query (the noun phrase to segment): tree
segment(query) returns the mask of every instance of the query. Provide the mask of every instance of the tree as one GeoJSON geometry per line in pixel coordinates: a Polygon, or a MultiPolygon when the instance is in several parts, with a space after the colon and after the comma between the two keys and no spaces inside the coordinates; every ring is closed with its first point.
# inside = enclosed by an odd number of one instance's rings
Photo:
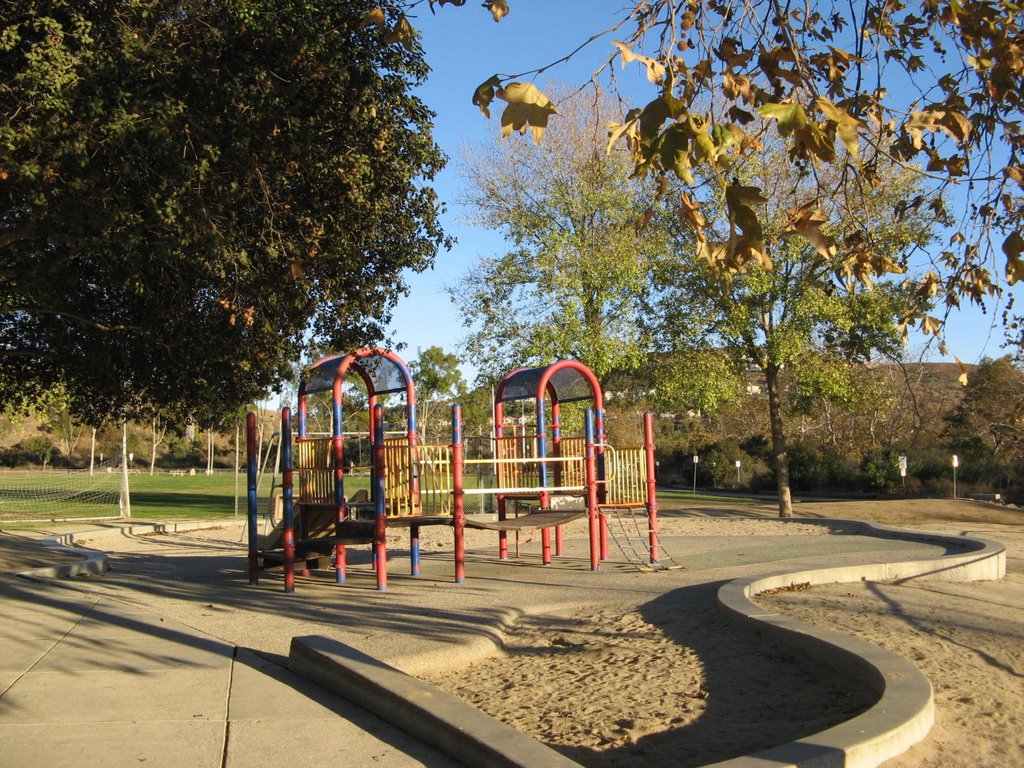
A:
{"type": "Polygon", "coordinates": [[[431,113],[409,91],[427,75],[421,50],[411,36],[395,47],[365,16],[372,6],[360,0],[254,3],[231,0],[102,0],[86,3],[29,0],[0,7],[0,223],[0,400],[40,391],[59,381],[66,385],[76,412],[97,421],[113,412],[138,415],[159,408],[204,421],[260,397],[288,374],[286,363],[321,340],[344,350],[380,337],[394,302],[406,291],[402,269],[425,269],[446,239],[438,227],[435,193],[426,185],[445,161],[429,133],[431,113]]]}
{"type": "MultiPolygon", "coordinates": [[[[736,187],[771,189],[770,198],[758,198],[760,220],[765,222],[761,257],[723,275],[701,256],[702,242],[687,241],[684,229],[678,260],[667,262],[657,276],[648,314],[656,325],[652,335],[665,350],[685,350],[699,357],[708,346],[728,355],[733,375],[743,380],[751,367],[761,375],[767,403],[780,516],[792,516],[786,424],[786,410],[795,404],[792,390],[818,393],[832,400],[851,402],[858,396],[849,366],[867,361],[877,352],[897,356],[900,346],[898,321],[910,300],[904,287],[883,284],[866,291],[851,273],[847,253],[812,247],[805,239],[792,237],[793,210],[809,210],[803,201],[815,192],[802,173],[793,179],[773,148],[768,148],[759,163],[737,170],[745,182],[736,187]]],[[[912,215],[894,221],[887,214],[893,198],[906,199],[914,194],[916,177],[892,168],[882,194],[848,185],[815,220],[823,238],[831,232],[849,239],[851,231],[869,231],[871,240],[862,244],[887,262],[886,271],[904,272],[910,252],[929,243],[936,220],[912,215]]],[[[725,371],[720,367],[710,369],[720,377],[725,371]]]]}
{"type": "MultiPolygon", "coordinates": [[[[906,306],[904,320],[917,323],[925,333],[939,332],[941,321],[929,308],[937,292],[951,308],[965,297],[978,303],[1000,290],[1001,272],[1010,284],[1024,277],[1024,133],[1019,129],[1024,95],[1024,62],[1019,45],[1024,19],[1018,4],[1000,0],[912,3],[869,0],[824,6],[765,0],[637,0],[625,4],[619,22],[593,35],[558,61],[566,61],[600,40],[605,45],[592,79],[613,81],[616,62],[644,71],[654,94],[649,102],[624,94],[631,107],[610,131],[611,143],[626,142],[637,171],[679,179],[688,186],[678,198],[680,215],[693,229],[715,274],[728,274],[764,257],[763,222],[756,203],[758,192],[733,183],[733,166],[756,155],[770,130],[787,144],[787,153],[778,159],[792,168],[833,167],[838,171],[820,179],[818,201],[827,200],[855,178],[878,187],[885,181],[879,164],[919,165],[930,186],[913,199],[895,201],[894,218],[911,208],[940,212],[945,188],[956,187],[964,210],[938,269],[916,276],[916,303],[906,306]],[[707,225],[717,223],[715,240],[707,225]]],[[[491,75],[478,86],[472,99],[487,117],[496,101],[505,103],[501,113],[502,135],[530,131],[536,141],[557,121],[558,107],[524,78],[547,71],[555,62],[521,73],[491,75]]],[[[845,248],[845,257],[854,276],[868,281],[886,274],[888,265],[868,247],[845,248]]],[[[843,247],[816,229],[814,205],[792,228],[817,247],[830,250],[843,247]]],[[[515,10],[516,2],[497,0],[482,3],[496,22],[515,10]]],[[[465,5],[464,0],[429,0],[429,8],[465,5]]],[[[865,241],[870,231],[853,229],[846,236],[865,241]]],[[[398,40],[409,21],[396,21],[394,36],[398,40]]],[[[399,5],[407,11],[421,3],[409,0],[399,5]]]]}
{"type": "Polygon", "coordinates": [[[994,360],[985,360],[970,375],[962,402],[947,418],[947,434],[955,450],[973,452],[976,459],[981,461],[992,460],[1003,465],[1024,460],[1024,372],[1014,364],[1009,356],[994,360]]]}
{"type": "Polygon", "coordinates": [[[432,423],[431,419],[435,405],[440,406],[451,401],[465,392],[465,385],[461,372],[458,367],[459,361],[455,355],[447,353],[439,346],[432,346],[425,350],[418,351],[417,359],[409,365],[417,392],[417,414],[418,428],[423,440],[429,440],[428,426],[432,423]]]}
{"type": "Polygon", "coordinates": [[[646,284],[652,262],[667,251],[667,231],[654,222],[641,234],[634,225],[639,217],[654,218],[644,199],[642,182],[631,177],[632,165],[622,152],[606,154],[604,134],[587,119],[593,109],[600,115],[611,109],[609,102],[594,104],[582,97],[561,101],[562,120],[548,132],[543,144],[510,143],[482,145],[465,155],[464,172],[468,185],[466,200],[474,212],[476,223],[502,232],[511,248],[503,256],[483,258],[450,292],[453,300],[473,308],[464,314],[471,332],[467,345],[484,374],[494,379],[525,363],[542,364],[561,358],[580,359],[602,379],[614,370],[632,370],[644,359],[645,349],[637,314],[637,298],[646,284]]]}

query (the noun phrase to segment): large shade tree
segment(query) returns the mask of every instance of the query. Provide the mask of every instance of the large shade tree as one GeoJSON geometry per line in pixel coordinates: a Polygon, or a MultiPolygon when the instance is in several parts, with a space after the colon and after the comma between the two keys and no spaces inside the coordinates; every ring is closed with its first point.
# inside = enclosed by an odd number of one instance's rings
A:
{"type": "Polygon", "coordinates": [[[450,292],[454,301],[467,304],[466,323],[471,331],[467,347],[483,374],[496,378],[518,366],[568,358],[583,361],[602,379],[615,370],[632,370],[645,359],[646,347],[638,314],[638,297],[643,293],[653,262],[668,252],[668,230],[654,223],[641,233],[635,223],[644,216],[651,185],[631,176],[632,164],[624,152],[606,153],[604,131],[593,124],[591,114],[611,114],[612,102],[585,94],[563,100],[561,121],[551,127],[541,144],[480,142],[466,153],[463,171],[468,183],[465,198],[477,224],[502,232],[509,249],[502,255],[483,257],[450,292]]]}
{"type": "Polygon", "coordinates": [[[428,73],[419,48],[411,36],[392,46],[387,30],[366,20],[372,5],[360,0],[245,2],[238,0],[25,0],[0,7],[0,399],[28,394],[63,381],[77,411],[98,420],[109,413],[134,414],[152,405],[205,419],[258,397],[280,381],[307,344],[321,342],[344,350],[379,337],[396,299],[406,290],[400,271],[426,268],[445,239],[437,224],[437,201],[428,183],[444,161],[429,132],[431,113],[409,91],[428,73]]]}
{"type": "Polygon", "coordinates": [[[702,378],[747,377],[751,368],[761,375],[767,401],[772,457],[776,476],[780,516],[792,516],[788,453],[787,414],[811,393],[852,406],[863,394],[850,369],[879,354],[897,356],[900,351],[899,320],[913,301],[906,284],[881,284],[868,291],[851,271],[847,251],[814,246],[830,238],[849,241],[852,232],[868,232],[871,240],[858,245],[876,253],[888,272],[905,272],[911,255],[931,242],[941,221],[914,210],[895,220],[888,213],[898,201],[912,200],[919,188],[919,176],[891,165],[886,171],[887,184],[878,193],[869,186],[850,184],[831,200],[820,204],[824,210],[814,217],[816,232],[809,238],[795,236],[792,227],[793,211],[805,211],[814,196],[815,180],[807,173],[792,174],[776,148],[768,148],[758,162],[736,169],[745,189],[766,188],[768,197],[756,199],[760,221],[764,221],[760,258],[724,275],[715,271],[688,229],[683,229],[677,259],[663,263],[651,290],[651,318],[657,332],[650,334],[664,351],[689,351],[698,364],[691,370],[685,354],[680,361],[687,375],[681,377],[673,371],[659,371],[656,376],[662,390],[680,383],[696,392],[699,407],[710,389],[702,378]],[[718,365],[706,364],[711,355],[718,365]]]}

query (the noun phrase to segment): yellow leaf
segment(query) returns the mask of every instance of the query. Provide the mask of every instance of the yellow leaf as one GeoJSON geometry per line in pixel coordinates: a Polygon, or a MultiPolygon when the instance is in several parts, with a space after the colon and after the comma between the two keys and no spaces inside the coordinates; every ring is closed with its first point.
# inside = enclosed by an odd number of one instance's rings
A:
{"type": "Polygon", "coordinates": [[[922,149],[923,131],[929,131],[934,132],[941,131],[953,138],[958,144],[963,145],[970,133],[972,126],[969,119],[961,113],[949,110],[930,108],[922,111],[912,113],[910,118],[904,125],[905,130],[911,135],[913,145],[915,149],[922,149]]]}
{"type": "Polygon", "coordinates": [[[613,45],[619,49],[623,63],[623,68],[627,64],[635,60],[641,62],[646,68],[648,80],[652,83],[657,83],[664,79],[666,72],[665,66],[660,62],[648,57],[638,54],[633,53],[628,46],[619,41],[613,41],[613,45]]]}
{"type": "Polygon", "coordinates": [[[966,366],[959,358],[954,356],[954,359],[961,372],[958,378],[960,384],[965,387],[968,385],[968,370],[966,366]]]}
{"type": "Polygon", "coordinates": [[[621,138],[625,137],[628,146],[633,147],[635,142],[639,140],[638,119],[635,118],[622,124],[615,123],[611,122],[607,124],[609,139],[606,152],[610,153],[615,145],[621,138]]]}
{"type": "Polygon", "coordinates": [[[379,8],[375,8],[367,13],[360,22],[360,28],[364,28],[372,25],[382,30],[385,26],[385,17],[383,9],[379,8]]]}
{"type": "Polygon", "coordinates": [[[498,75],[494,75],[486,81],[477,87],[472,98],[472,103],[480,108],[483,114],[488,118],[490,117],[489,106],[493,100],[495,95],[495,91],[500,85],[500,79],[498,75]]]}
{"type": "Polygon", "coordinates": [[[500,22],[503,18],[509,14],[509,8],[506,0],[496,0],[483,3],[483,7],[490,11],[495,22],[500,22]]]}
{"type": "Polygon", "coordinates": [[[524,134],[529,126],[534,143],[539,143],[551,115],[558,113],[556,108],[546,95],[530,83],[513,82],[497,89],[495,96],[509,103],[502,115],[502,137],[506,138],[514,131],[524,134]]]}
{"type": "Polygon", "coordinates": [[[415,30],[409,22],[407,18],[403,15],[396,24],[390,33],[382,38],[385,43],[399,43],[409,51],[413,51],[413,42],[415,39],[415,30]]]}
{"type": "Polygon", "coordinates": [[[1007,258],[1006,274],[1008,283],[1013,284],[1024,279],[1024,261],[1021,257],[1024,246],[1024,237],[1022,237],[1020,231],[1013,231],[1004,241],[1002,245],[1002,249],[1007,258]]]}
{"type": "Polygon", "coordinates": [[[809,124],[806,114],[801,104],[788,103],[770,103],[757,108],[757,112],[764,117],[777,119],[778,124],[778,131],[781,136],[785,137],[809,124]]]}
{"type": "Polygon", "coordinates": [[[798,207],[793,207],[786,210],[790,228],[794,232],[807,239],[819,254],[827,258],[833,257],[836,253],[836,247],[832,239],[823,234],[820,229],[821,225],[827,222],[827,217],[814,202],[798,207]]]}
{"type": "Polygon", "coordinates": [[[680,193],[680,203],[679,214],[681,223],[685,225],[689,224],[695,229],[699,241],[704,241],[703,229],[707,224],[706,218],[701,213],[699,209],[699,204],[693,201],[687,193],[684,191],[680,193]]]}

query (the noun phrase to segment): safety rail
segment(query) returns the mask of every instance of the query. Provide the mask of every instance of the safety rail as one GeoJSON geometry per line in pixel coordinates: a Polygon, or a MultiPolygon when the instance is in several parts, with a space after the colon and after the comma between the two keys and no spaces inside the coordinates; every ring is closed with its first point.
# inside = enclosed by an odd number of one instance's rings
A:
{"type": "Polygon", "coordinates": [[[643,505],[647,497],[647,464],[645,451],[641,449],[613,449],[609,446],[605,446],[608,450],[605,455],[605,478],[604,482],[606,490],[605,503],[611,505],[643,505]]]}
{"type": "MultiPolygon", "coordinates": [[[[424,514],[435,515],[451,515],[453,486],[452,451],[451,445],[419,445],[410,451],[407,438],[390,438],[385,441],[385,508],[387,517],[410,517],[424,514]]],[[[496,469],[496,487],[464,488],[465,495],[498,494],[573,493],[586,491],[586,470],[584,457],[578,451],[585,446],[583,439],[571,438],[560,441],[559,454],[542,458],[535,455],[535,439],[519,437],[497,439],[499,458],[465,459],[464,466],[480,465],[496,469]],[[546,486],[540,486],[540,467],[544,463],[553,469],[555,482],[546,486]]],[[[647,466],[643,449],[615,449],[608,445],[597,445],[605,450],[605,503],[611,505],[644,504],[647,492],[647,466]]],[[[298,502],[318,504],[334,503],[334,475],[331,437],[300,440],[297,445],[298,502]]]]}
{"type": "Polygon", "coordinates": [[[334,503],[334,467],[330,437],[299,439],[296,444],[296,472],[298,480],[298,501],[302,503],[321,504],[334,503]]]}

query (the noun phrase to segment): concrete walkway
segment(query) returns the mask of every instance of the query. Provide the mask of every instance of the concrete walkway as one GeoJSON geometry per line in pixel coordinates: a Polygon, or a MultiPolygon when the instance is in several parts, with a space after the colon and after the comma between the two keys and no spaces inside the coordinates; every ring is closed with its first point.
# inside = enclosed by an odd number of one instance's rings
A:
{"type": "Polygon", "coordinates": [[[52,768],[102,766],[242,767],[317,764],[340,766],[454,766],[455,762],[355,706],[290,673],[276,663],[148,611],[114,599],[99,597],[62,584],[35,582],[12,576],[0,577],[0,761],[0,766],[52,768]]]}

